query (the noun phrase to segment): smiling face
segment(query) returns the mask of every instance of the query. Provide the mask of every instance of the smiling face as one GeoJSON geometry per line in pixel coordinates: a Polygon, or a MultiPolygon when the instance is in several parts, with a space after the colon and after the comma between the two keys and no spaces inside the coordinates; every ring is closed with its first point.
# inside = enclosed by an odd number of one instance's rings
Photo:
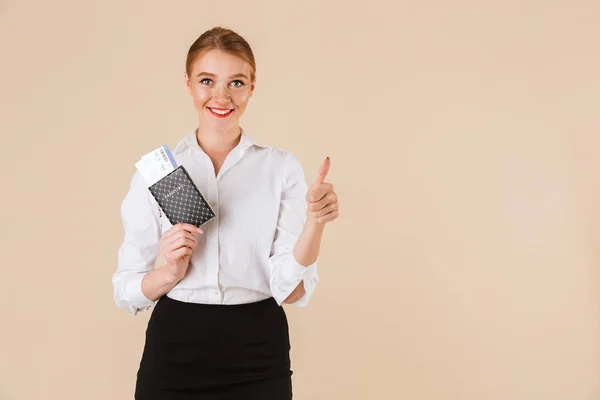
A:
{"type": "Polygon", "coordinates": [[[255,82],[251,82],[252,67],[240,57],[218,50],[213,49],[200,56],[194,63],[190,76],[185,74],[186,89],[192,97],[194,105],[198,113],[200,127],[205,130],[214,131],[222,131],[237,130],[240,118],[244,112],[248,103],[254,92],[255,82]]]}

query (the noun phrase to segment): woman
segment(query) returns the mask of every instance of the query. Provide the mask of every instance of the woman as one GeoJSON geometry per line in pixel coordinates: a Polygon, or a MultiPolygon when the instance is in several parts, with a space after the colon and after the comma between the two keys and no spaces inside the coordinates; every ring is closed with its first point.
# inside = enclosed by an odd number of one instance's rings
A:
{"type": "Polygon", "coordinates": [[[118,255],[118,268],[113,277],[115,303],[135,315],[140,310],[148,310],[156,303],[147,327],[145,344],[137,376],[135,398],[139,400],[162,399],[292,399],[288,325],[282,303],[305,307],[319,280],[316,262],[325,225],[339,216],[337,195],[330,184],[324,182],[330,161],[325,159],[313,184],[307,187],[302,166],[293,154],[277,148],[256,144],[238,124],[255,89],[256,71],[254,56],[248,43],[234,31],[217,27],[202,34],[191,46],[186,60],[185,83],[199,117],[198,126],[177,144],[173,152],[176,161],[184,167],[218,215],[200,228],[183,223],[172,226],[161,211],[138,172],[133,175],[130,188],[120,208],[125,234],[118,255]],[[167,263],[154,269],[159,250],[163,252],[167,263]]]}

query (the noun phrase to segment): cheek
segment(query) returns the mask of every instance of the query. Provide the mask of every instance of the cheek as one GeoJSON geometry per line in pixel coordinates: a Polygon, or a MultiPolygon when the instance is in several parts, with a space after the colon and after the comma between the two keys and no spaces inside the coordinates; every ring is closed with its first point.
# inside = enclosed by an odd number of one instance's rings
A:
{"type": "Polygon", "coordinates": [[[207,101],[208,101],[210,97],[207,91],[197,89],[192,93],[193,101],[194,105],[198,108],[202,108],[207,101]]]}
{"type": "Polygon", "coordinates": [[[237,94],[233,96],[233,98],[235,102],[238,107],[245,107],[250,97],[249,92],[246,92],[242,93],[237,93],[237,94]]]}

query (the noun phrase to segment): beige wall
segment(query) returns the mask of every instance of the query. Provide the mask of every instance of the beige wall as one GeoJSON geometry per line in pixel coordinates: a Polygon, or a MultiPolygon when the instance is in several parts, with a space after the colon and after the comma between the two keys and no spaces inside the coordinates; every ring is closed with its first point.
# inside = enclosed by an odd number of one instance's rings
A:
{"type": "Polygon", "coordinates": [[[1,173],[2,277],[0,281],[0,399],[131,399],[149,312],[133,317],[113,304],[111,278],[123,232],[118,212],[139,155],[164,143],[172,146],[196,124],[196,115],[183,85],[184,58],[189,46],[203,30],[221,24],[239,31],[254,47],[258,65],[257,89],[241,124],[257,141],[284,148],[298,155],[311,181],[325,155],[333,159],[329,178],[340,195],[342,216],[327,228],[320,260],[321,283],[307,309],[286,308],[291,326],[295,399],[525,400],[596,400],[600,398],[600,176],[599,70],[600,6],[597,1],[468,1],[388,2],[308,1],[298,2],[102,1],[2,1],[0,5],[0,92],[2,149],[5,161],[1,173]]]}

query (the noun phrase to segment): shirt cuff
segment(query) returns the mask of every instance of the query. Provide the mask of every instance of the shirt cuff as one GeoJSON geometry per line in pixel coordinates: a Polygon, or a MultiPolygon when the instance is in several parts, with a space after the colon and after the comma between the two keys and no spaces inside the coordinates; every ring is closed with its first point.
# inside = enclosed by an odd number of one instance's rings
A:
{"type": "Polygon", "coordinates": [[[307,305],[316,287],[319,282],[319,277],[317,273],[317,262],[314,263],[306,267],[304,272],[302,274],[302,279],[304,283],[304,288],[306,293],[299,299],[295,302],[290,304],[299,307],[303,307],[307,305]]]}
{"type": "Polygon", "coordinates": [[[132,306],[131,312],[135,315],[138,309],[143,309],[143,311],[147,311],[154,303],[154,301],[149,299],[143,294],[141,286],[142,280],[145,274],[135,274],[130,277],[127,281],[125,289],[125,296],[127,300],[132,306]]]}
{"type": "MultiPolygon", "coordinates": [[[[281,272],[281,276],[285,286],[290,288],[288,295],[294,290],[302,280],[304,283],[304,288],[306,293],[299,299],[295,302],[290,304],[298,307],[302,307],[306,306],[319,281],[319,277],[317,273],[317,261],[307,266],[305,266],[297,262],[293,254],[289,263],[281,272]]],[[[281,306],[287,296],[278,301],[281,306]]]]}

